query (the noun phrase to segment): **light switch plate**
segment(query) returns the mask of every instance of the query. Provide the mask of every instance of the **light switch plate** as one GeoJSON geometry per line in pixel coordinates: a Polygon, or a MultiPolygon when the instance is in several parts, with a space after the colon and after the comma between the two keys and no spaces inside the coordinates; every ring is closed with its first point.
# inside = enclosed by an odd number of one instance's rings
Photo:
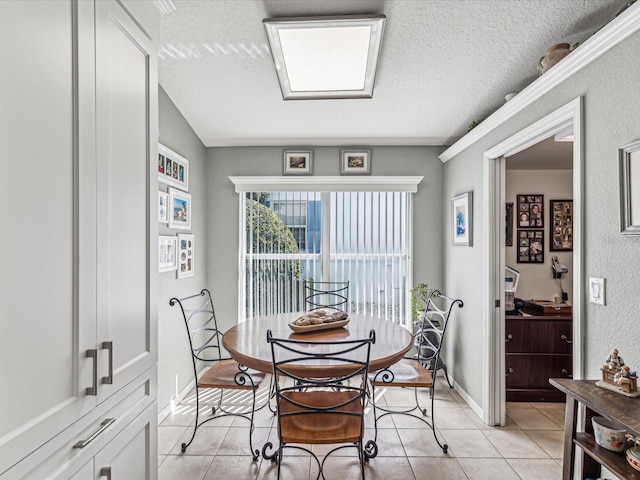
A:
{"type": "Polygon", "coordinates": [[[594,304],[605,305],[605,279],[603,278],[589,277],[589,302],[594,304]]]}

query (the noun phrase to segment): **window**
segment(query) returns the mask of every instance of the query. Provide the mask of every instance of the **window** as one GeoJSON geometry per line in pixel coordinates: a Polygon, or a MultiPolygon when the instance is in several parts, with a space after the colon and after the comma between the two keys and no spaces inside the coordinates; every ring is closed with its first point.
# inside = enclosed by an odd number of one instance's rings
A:
{"type": "Polygon", "coordinates": [[[411,283],[411,193],[395,192],[246,192],[242,195],[244,243],[241,247],[241,263],[244,267],[243,290],[243,318],[250,318],[262,315],[304,310],[302,280],[350,280],[350,312],[367,314],[387,318],[404,325],[410,319],[409,294],[408,290],[411,283]]]}

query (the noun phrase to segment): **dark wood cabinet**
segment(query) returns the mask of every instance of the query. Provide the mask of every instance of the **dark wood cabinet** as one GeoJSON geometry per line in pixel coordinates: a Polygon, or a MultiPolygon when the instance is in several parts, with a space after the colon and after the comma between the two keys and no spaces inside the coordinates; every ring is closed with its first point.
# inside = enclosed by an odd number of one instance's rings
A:
{"type": "Polygon", "coordinates": [[[572,378],[572,319],[571,315],[553,316],[532,316],[507,315],[505,321],[505,335],[506,401],[565,401],[564,394],[549,384],[549,378],[572,378]]]}

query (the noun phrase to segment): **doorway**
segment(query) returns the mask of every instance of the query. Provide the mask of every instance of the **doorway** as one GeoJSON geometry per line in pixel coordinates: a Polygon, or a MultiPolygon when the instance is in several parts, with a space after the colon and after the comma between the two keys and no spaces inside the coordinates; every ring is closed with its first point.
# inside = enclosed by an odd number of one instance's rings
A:
{"type": "Polygon", "coordinates": [[[505,385],[507,402],[564,402],[564,395],[548,383],[550,378],[570,378],[573,370],[572,353],[573,251],[573,136],[570,128],[513,155],[505,158],[505,189],[506,207],[505,278],[512,281],[505,284],[505,385]]]}
{"type": "Polygon", "coordinates": [[[483,210],[484,225],[490,226],[485,230],[485,256],[484,327],[485,365],[483,372],[485,389],[483,393],[483,420],[489,425],[504,425],[506,418],[505,341],[505,267],[506,219],[504,213],[506,198],[506,159],[570,128],[574,133],[572,158],[573,242],[573,280],[572,285],[573,303],[573,378],[581,378],[583,369],[582,360],[582,295],[580,287],[583,283],[582,260],[582,141],[582,98],[576,99],[485,152],[483,181],[484,191],[488,192],[483,210]]]}

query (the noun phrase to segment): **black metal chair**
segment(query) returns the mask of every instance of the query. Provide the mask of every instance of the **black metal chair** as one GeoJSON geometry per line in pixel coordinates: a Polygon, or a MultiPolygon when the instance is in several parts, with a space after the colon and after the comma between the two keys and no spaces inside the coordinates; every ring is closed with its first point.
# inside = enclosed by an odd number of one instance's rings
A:
{"type": "Polygon", "coordinates": [[[416,326],[416,332],[414,336],[415,355],[406,358],[386,369],[369,374],[371,385],[371,398],[374,409],[375,433],[374,442],[377,441],[377,425],[380,418],[392,414],[405,414],[421,420],[431,428],[437,443],[446,454],[448,450],[448,445],[441,442],[436,433],[434,415],[434,392],[437,369],[443,369],[448,383],[451,387],[444,363],[440,359],[440,354],[446,330],[454,306],[463,307],[463,302],[459,299],[454,299],[443,295],[435,289],[429,297],[426,310],[420,318],[416,326]],[[375,402],[376,387],[388,388],[395,387],[414,388],[415,406],[411,408],[402,410],[394,410],[377,406],[375,402]],[[418,395],[418,388],[430,388],[431,408],[431,421],[426,419],[427,411],[419,402],[418,395]],[[413,414],[417,409],[421,412],[422,416],[413,414]]]}
{"type": "Polygon", "coordinates": [[[368,338],[333,342],[316,342],[274,338],[270,329],[267,333],[267,340],[271,345],[274,375],[276,391],[278,448],[274,449],[271,442],[264,444],[262,456],[278,464],[278,478],[285,448],[302,450],[310,454],[317,462],[319,468],[318,479],[323,476],[323,466],[329,455],[342,448],[357,447],[360,462],[362,478],[364,480],[364,465],[366,454],[363,444],[364,426],[364,411],[367,401],[367,380],[371,345],[375,342],[375,333],[372,329],[368,338]],[[299,445],[332,444],[344,444],[331,449],[321,462],[311,450],[299,445]],[[314,353],[309,350],[311,346],[322,346],[320,354],[315,348],[314,353]],[[326,367],[318,370],[318,363],[326,367]],[[270,455],[266,452],[270,449],[275,450],[270,455]]]}
{"type": "Polygon", "coordinates": [[[256,401],[256,391],[266,376],[262,373],[249,369],[228,358],[222,358],[220,340],[223,334],[218,327],[210,291],[204,288],[201,293],[181,298],[173,298],[168,302],[172,306],[179,304],[187,332],[192,361],[194,377],[196,385],[196,415],[193,433],[189,441],[181,444],[181,451],[184,453],[193,441],[198,428],[209,421],[228,416],[236,416],[245,418],[250,421],[249,440],[250,451],[255,461],[261,452],[253,449],[252,437],[254,429],[254,416],[256,401]],[[252,392],[252,404],[241,411],[230,411],[224,408],[223,400],[225,390],[240,390],[252,392]],[[220,389],[217,406],[212,407],[211,416],[199,422],[200,389],[220,389]],[[213,364],[199,379],[198,376],[196,360],[213,364]]]}
{"type": "Polygon", "coordinates": [[[322,282],[310,281],[304,280],[305,304],[305,309],[308,311],[327,308],[346,312],[348,310],[349,292],[349,281],[331,282],[322,282]]]}

